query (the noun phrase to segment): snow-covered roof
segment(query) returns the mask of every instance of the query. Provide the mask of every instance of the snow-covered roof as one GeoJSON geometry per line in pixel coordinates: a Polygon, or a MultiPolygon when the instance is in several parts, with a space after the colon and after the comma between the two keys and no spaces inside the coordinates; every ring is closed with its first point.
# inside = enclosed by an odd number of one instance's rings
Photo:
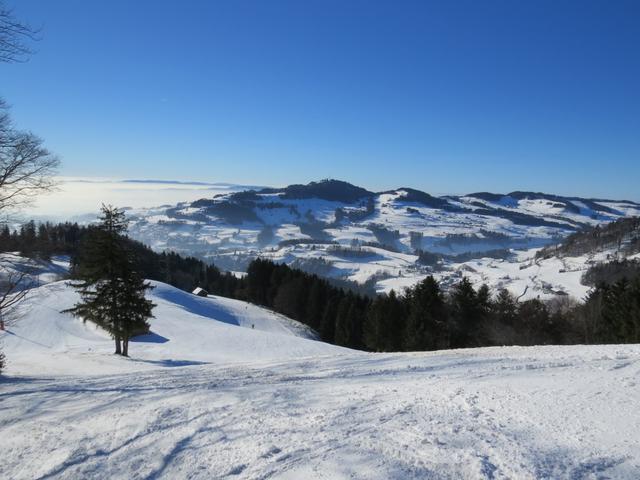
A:
{"type": "Polygon", "coordinates": [[[196,287],[192,292],[192,294],[201,296],[205,296],[208,295],[208,292],[202,288],[200,287],[196,287]]]}

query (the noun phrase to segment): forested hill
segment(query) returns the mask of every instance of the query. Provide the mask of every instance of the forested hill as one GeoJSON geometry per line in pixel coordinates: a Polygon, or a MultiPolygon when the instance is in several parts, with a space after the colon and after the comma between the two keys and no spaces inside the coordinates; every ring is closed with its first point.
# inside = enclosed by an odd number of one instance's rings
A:
{"type": "MultiPolygon", "coordinates": [[[[368,284],[379,293],[414,285],[430,274],[447,284],[458,281],[460,263],[489,256],[509,260],[514,268],[495,279],[483,266],[485,280],[494,288],[502,288],[504,282],[511,283],[510,290],[519,295],[527,289],[528,299],[557,290],[569,291],[575,280],[545,276],[520,275],[518,263],[525,263],[509,253],[513,251],[531,251],[555,243],[577,231],[640,213],[640,204],[635,202],[571,197],[535,192],[515,191],[505,194],[481,192],[472,194],[439,196],[406,186],[382,192],[375,192],[340,180],[324,180],[303,185],[229,192],[175,205],[136,209],[129,212],[131,236],[158,251],[169,250],[203,259],[225,270],[245,272],[250,262],[256,258],[265,258],[329,278],[368,284]],[[429,261],[424,253],[438,255],[439,261],[429,261]]],[[[570,293],[580,296],[583,291],[573,288],[570,293]]]]}
{"type": "Polygon", "coordinates": [[[596,253],[609,250],[613,253],[626,257],[640,253],[640,217],[622,218],[607,224],[594,226],[570,235],[559,244],[546,247],[539,251],[537,255],[540,258],[547,258],[554,255],[561,256],[577,256],[596,253]]]}

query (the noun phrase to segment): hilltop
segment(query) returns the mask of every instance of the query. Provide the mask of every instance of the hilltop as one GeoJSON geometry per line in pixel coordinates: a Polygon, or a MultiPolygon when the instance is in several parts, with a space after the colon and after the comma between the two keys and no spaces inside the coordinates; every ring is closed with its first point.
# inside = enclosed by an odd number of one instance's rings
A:
{"type": "Polygon", "coordinates": [[[131,210],[131,235],[159,251],[169,249],[209,261],[226,270],[242,272],[253,258],[263,257],[330,278],[358,282],[373,291],[382,292],[411,286],[431,274],[449,285],[463,276],[471,275],[495,288],[507,288],[520,297],[552,296],[561,291],[580,297],[587,291],[576,278],[563,278],[561,264],[551,260],[539,273],[521,272],[529,265],[541,263],[536,258],[537,249],[557,243],[574,233],[623,218],[640,215],[640,204],[631,201],[568,197],[545,193],[516,191],[506,194],[481,192],[458,196],[434,196],[419,190],[407,187],[377,193],[343,181],[326,180],[305,185],[233,191],[169,207],[131,210]]]}

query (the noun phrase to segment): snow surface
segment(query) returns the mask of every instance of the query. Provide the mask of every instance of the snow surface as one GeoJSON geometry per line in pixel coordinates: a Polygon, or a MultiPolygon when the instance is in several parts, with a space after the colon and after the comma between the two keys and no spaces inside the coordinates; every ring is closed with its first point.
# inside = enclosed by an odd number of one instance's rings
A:
{"type": "Polygon", "coordinates": [[[51,375],[112,373],[215,362],[223,363],[294,358],[339,352],[344,349],[314,340],[315,333],[302,324],[270,311],[241,301],[213,296],[202,298],[159,282],[149,282],[155,287],[148,296],[157,305],[154,311],[155,318],[151,320],[151,333],[134,339],[130,347],[132,360],[110,355],[114,348],[113,342],[105,332],[62,311],[72,307],[80,298],[68,281],[59,281],[30,290],[26,300],[12,312],[10,326],[6,332],[0,332],[0,341],[9,361],[7,372],[12,375],[51,375]]]}
{"type": "MultiPolygon", "coordinates": [[[[28,258],[21,256],[16,252],[8,252],[4,253],[0,253],[0,282],[6,282],[10,280],[10,276],[24,273],[26,275],[22,280],[19,287],[24,288],[29,288],[40,285],[45,284],[65,278],[68,274],[70,260],[68,256],[58,255],[53,257],[48,261],[28,258]]],[[[19,277],[14,276],[13,282],[19,277]]]]}
{"type": "Polygon", "coordinates": [[[0,379],[0,479],[82,478],[375,479],[562,479],[603,478],[636,479],[640,477],[640,345],[515,347],[472,349],[422,353],[368,354],[313,341],[314,334],[301,324],[256,306],[220,297],[200,298],[156,281],[150,296],[157,305],[151,333],[131,343],[131,360],[112,355],[112,342],[105,333],[61,311],[72,306],[78,297],[66,280],[32,289],[15,314],[17,321],[0,338],[9,361],[6,377],[0,379]]]}
{"type": "MultiPolygon", "coordinates": [[[[0,477],[13,479],[52,478],[126,478],[325,479],[336,478],[367,479],[569,479],[598,478],[635,479],[640,478],[640,412],[637,407],[640,390],[640,346],[517,347],[402,354],[369,354],[347,353],[281,362],[264,361],[249,365],[208,365],[166,368],[106,375],[96,362],[94,376],[17,376],[0,382],[0,449],[3,453],[0,477]]],[[[41,369],[34,359],[33,372],[41,369]]]]}

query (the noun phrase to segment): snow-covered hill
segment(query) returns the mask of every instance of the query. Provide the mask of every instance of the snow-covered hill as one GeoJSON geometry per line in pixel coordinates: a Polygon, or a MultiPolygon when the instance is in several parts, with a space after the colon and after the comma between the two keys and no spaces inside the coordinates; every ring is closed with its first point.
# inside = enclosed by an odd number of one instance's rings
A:
{"type": "Polygon", "coordinates": [[[0,378],[0,478],[22,479],[85,478],[108,479],[130,478],[313,479],[527,479],[638,478],[640,474],[640,412],[636,406],[640,393],[640,345],[487,348],[426,353],[374,354],[358,352],[314,341],[314,333],[298,323],[257,306],[219,297],[201,298],[155,281],[150,297],[157,305],[150,333],[132,342],[130,360],[112,354],[113,343],[103,331],[61,312],[79,298],[67,281],[55,281],[30,290],[27,298],[13,314],[14,321],[0,338],[8,359],[7,377],[0,378]]]}
{"type": "Polygon", "coordinates": [[[151,334],[134,338],[130,347],[131,360],[112,355],[113,342],[105,332],[91,324],[61,312],[73,306],[80,299],[68,281],[58,281],[30,290],[26,298],[11,314],[11,321],[8,330],[0,333],[0,341],[8,359],[7,373],[20,375],[110,373],[144,369],[206,363],[253,362],[339,353],[344,349],[316,341],[314,332],[299,323],[265,309],[240,301],[219,297],[201,298],[159,282],[150,282],[155,287],[148,296],[157,306],[154,310],[155,318],[151,319],[151,334]]]}
{"type": "Polygon", "coordinates": [[[295,185],[280,189],[266,189],[227,193],[167,208],[139,209],[131,212],[136,217],[133,232],[157,248],[169,247],[212,255],[241,251],[261,250],[298,243],[337,243],[347,247],[357,243],[376,243],[408,254],[420,249],[446,254],[487,251],[508,246],[540,246],[585,226],[608,222],[625,216],[640,215],[640,204],[628,201],[597,200],[526,192],[513,192],[507,195],[483,193],[460,196],[434,197],[426,193],[408,188],[380,193],[374,193],[344,182],[330,180],[306,185],[295,185]]]}
{"type": "MultiPolygon", "coordinates": [[[[250,366],[208,365],[155,369],[115,375],[63,377],[35,375],[0,381],[0,478],[23,479],[75,478],[308,479],[634,479],[640,478],[640,381],[640,347],[634,346],[496,348],[413,354],[343,354],[283,362],[264,362],[250,366]]],[[[105,371],[96,362],[95,373],[105,371]]]]}
{"type": "Polygon", "coordinates": [[[429,274],[433,274],[448,284],[458,280],[463,274],[479,272],[476,279],[496,288],[504,287],[525,298],[556,295],[560,291],[581,297],[587,290],[580,285],[580,275],[559,275],[569,269],[545,260],[538,271],[519,272],[535,261],[536,250],[585,227],[602,224],[627,216],[640,215],[640,203],[568,197],[531,192],[514,192],[507,194],[478,193],[461,196],[437,197],[409,188],[377,193],[340,181],[324,181],[303,185],[228,193],[170,207],[132,210],[131,235],[158,250],[169,249],[210,260],[225,270],[243,271],[250,260],[258,256],[270,258],[323,276],[366,283],[379,292],[413,285],[429,274]],[[431,257],[419,256],[420,251],[430,252],[431,257]]]}

